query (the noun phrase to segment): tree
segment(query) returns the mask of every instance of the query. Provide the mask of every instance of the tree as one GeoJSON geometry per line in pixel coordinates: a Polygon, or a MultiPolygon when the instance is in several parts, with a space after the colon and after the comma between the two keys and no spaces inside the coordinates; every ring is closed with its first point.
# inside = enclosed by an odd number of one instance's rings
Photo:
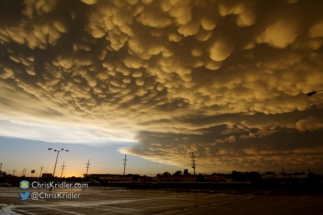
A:
{"type": "Polygon", "coordinates": [[[170,176],[171,174],[170,173],[166,171],[166,172],[163,173],[162,176],[170,176]]]}
{"type": "Polygon", "coordinates": [[[203,174],[198,174],[196,180],[197,178],[197,181],[201,182],[205,181],[205,176],[201,175],[203,174]]]}
{"type": "Polygon", "coordinates": [[[177,171],[172,175],[182,175],[182,171],[178,170],[179,171],[177,171]]]}
{"type": "Polygon", "coordinates": [[[268,172],[265,172],[265,174],[270,175],[276,175],[276,173],[270,171],[266,171],[268,172]]]}
{"type": "Polygon", "coordinates": [[[250,172],[249,175],[249,181],[253,184],[260,184],[260,183],[262,179],[260,173],[256,172],[250,172]]]}
{"type": "Polygon", "coordinates": [[[184,175],[187,176],[185,175],[190,175],[190,172],[189,174],[188,169],[184,169],[184,175]]]}
{"type": "Polygon", "coordinates": [[[233,171],[232,174],[232,180],[234,181],[245,182],[247,180],[247,176],[246,173],[236,172],[238,171],[233,171]]]}

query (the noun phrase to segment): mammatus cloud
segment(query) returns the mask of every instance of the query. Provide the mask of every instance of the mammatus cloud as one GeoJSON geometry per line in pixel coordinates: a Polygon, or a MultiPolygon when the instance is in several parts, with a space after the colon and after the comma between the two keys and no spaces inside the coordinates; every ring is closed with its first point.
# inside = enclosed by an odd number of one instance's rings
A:
{"type": "MultiPolygon", "coordinates": [[[[44,122],[49,124],[42,134],[25,132],[23,126],[15,126],[21,130],[19,137],[46,140],[52,129],[59,131],[55,125],[68,126],[90,138],[104,140],[120,139],[137,140],[140,144],[122,151],[157,161],[186,166],[188,153],[194,151],[203,161],[202,171],[218,170],[223,171],[234,168],[253,169],[275,168],[269,165],[283,163],[299,168],[321,162],[318,155],[322,150],[315,141],[298,146],[296,135],[303,139],[308,134],[321,143],[323,94],[307,97],[305,93],[322,88],[323,72],[322,54],[323,34],[323,4],[319,1],[256,1],[157,0],[99,1],[93,0],[71,1],[27,1],[1,2],[0,23],[0,88],[2,93],[0,97],[1,119],[14,125],[20,122],[28,129],[26,124],[35,124],[39,128],[44,122]],[[100,131],[100,135],[93,133],[93,129],[100,131]]],[[[2,136],[12,136],[12,129],[2,131],[2,136]]],[[[84,136],[80,136],[76,141],[81,142],[84,136]]]]}
{"type": "Polygon", "coordinates": [[[300,131],[300,132],[309,131],[317,130],[318,129],[323,128],[323,122],[318,120],[311,116],[306,119],[302,119],[297,122],[296,125],[296,129],[300,131]]]}

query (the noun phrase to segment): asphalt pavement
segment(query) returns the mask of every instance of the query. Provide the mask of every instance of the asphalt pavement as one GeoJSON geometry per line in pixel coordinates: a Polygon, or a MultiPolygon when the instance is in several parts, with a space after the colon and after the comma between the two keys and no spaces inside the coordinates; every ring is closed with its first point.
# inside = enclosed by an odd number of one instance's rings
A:
{"type": "Polygon", "coordinates": [[[23,214],[34,215],[49,214],[47,215],[68,214],[82,215],[89,214],[125,215],[130,214],[147,215],[158,214],[184,215],[202,214],[204,215],[211,214],[303,214],[310,211],[310,214],[322,214],[322,207],[323,203],[322,196],[264,196],[242,195],[215,193],[184,193],[156,190],[130,190],[119,188],[96,187],[85,189],[54,189],[50,191],[47,189],[29,189],[30,194],[37,192],[39,200],[32,200],[30,196],[27,200],[21,201],[19,194],[22,189],[14,187],[8,188],[0,187],[0,214],[22,215],[23,214]],[[77,196],[78,198],[71,198],[77,196]]]}

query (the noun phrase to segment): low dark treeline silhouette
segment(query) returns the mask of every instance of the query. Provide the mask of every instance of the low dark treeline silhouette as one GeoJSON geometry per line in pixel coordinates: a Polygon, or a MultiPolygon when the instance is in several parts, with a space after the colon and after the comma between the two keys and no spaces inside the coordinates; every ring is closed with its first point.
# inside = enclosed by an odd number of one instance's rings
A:
{"type": "Polygon", "coordinates": [[[251,171],[252,172],[243,172],[233,171],[231,175],[233,181],[241,182],[245,182],[250,181],[252,183],[258,183],[260,182],[262,178],[260,173],[251,171]]]}

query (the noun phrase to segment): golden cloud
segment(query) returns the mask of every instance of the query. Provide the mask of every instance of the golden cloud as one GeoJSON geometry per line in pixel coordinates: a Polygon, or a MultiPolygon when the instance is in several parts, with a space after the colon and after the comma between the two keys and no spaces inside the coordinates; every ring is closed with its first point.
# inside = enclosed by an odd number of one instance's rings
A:
{"type": "MultiPolygon", "coordinates": [[[[74,4],[63,1],[42,1],[34,0],[17,6],[2,5],[0,20],[0,90],[1,119],[14,122],[30,120],[41,125],[45,122],[67,126],[88,126],[83,132],[89,132],[93,138],[90,127],[100,128],[100,138],[115,139],[125,136],[130,140],[137,139],[140,143],[126,152],[161,162],[185,165],[188,153],[194,151],[200,156],[205,157],[206,169],[213,163],[223,165],[223,169],[236,165],[242,168],[262,167],[280,161],[279,155],[288,151],[274,144],[274,138],[297,135],[306,135],[306,131],[317,135],[322,128],[322,113],[323,97],[320,93],[306,98],[305,93],[322,87],[323,73],[322,52],[323,36],[322,29],[322,3],[313,8],[308,1],[273,1],[269,3],[262,1],[197,1],[180,0],[150,1],[146,0],[112,1],[83,0],[74,4]],[[256,146],[258,140],[267,144],[270,148],[256,146]],[[182,139],[186,134],[189,138],[179,143],[175,138],[182,139]],[[274,155],[266,160],[262,156],[266,153],[274,155]],[[166,136],[170,142],[161,141],[166,136]],[[219,159],[213,158],[220,155],[219,159]]],[[[27,138],[42,139],[37,132],[27,138]]],[[[301,150],[307,147],[289,147],[294,150],[301,150]]],[[[8,130],[0,135],[12,135],[8,130]]],[[[303,160],[299,157],[298,164],[303,160]]]]}

